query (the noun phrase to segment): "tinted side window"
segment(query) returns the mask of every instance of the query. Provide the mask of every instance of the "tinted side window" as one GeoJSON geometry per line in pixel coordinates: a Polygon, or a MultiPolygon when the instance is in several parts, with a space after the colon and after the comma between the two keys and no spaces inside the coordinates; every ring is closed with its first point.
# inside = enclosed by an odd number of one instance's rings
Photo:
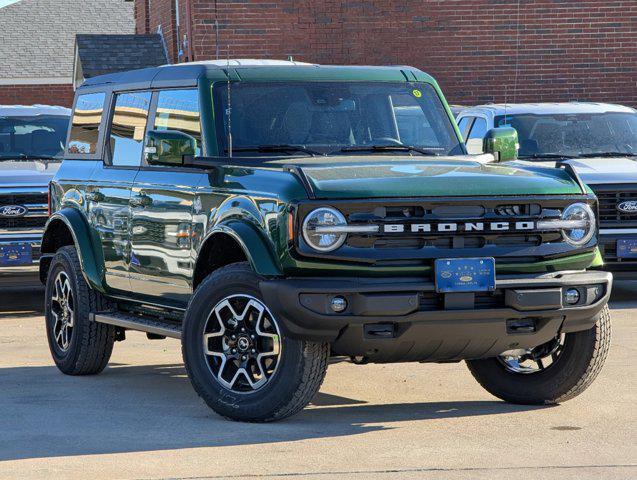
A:
{"type": "Polygon", "coordinates": [[[193,89],[187,90],[165,90],[159,92],[154,126],[154,130],[173,130],[185,133],[193,137],[196,141],[196,155],[201,155],[201,127],[200,122],[199,99],[198,91],[193,89]]]}
{"type": "Polygon", "coordinates": [[[151,92],[132,92],[119,94],[116,97],[110,133],[110,152],[112,165],[129,166],[140,166],[144,138],[151,98],[151,92]]]}
{"type": "Polygon", "coordinates": [[[484,153],[483,146],[483,139],[486,134],[488,129],[486,120],[478,117],[474,122],[466,142],[467,149],[470,154],[477,154],[484,153]]]}
{"type": "Polygon", "coordinates": [[[467,135],[468,129],[472,120],[473,120],[473,117],[464,117],[458,122],[458,126],[463,139],[466,139],[467,135]]]}
{"type": "Polygon", "coordinates": [[[105,93],[101,93],[85,94],[78,97],[73,115],[71,130],[68,146],[68,154],[92,154],[96,153],[97,146],[99,135],[99,127],[101,123],[105,98],[105,93]]]}

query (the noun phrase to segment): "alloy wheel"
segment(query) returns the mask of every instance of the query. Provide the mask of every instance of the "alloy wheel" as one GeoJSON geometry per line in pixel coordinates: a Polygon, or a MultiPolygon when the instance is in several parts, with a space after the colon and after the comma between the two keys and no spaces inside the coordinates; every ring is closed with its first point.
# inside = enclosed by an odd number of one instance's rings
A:
{"type": "Polygon", "coordinates": [[[63,270],[57,274],[54,284],[51,302],[51,313],[54,319],[53,330],[53,337],[58,348],[63,351],[67,351],[70,345],[73,328],[75,324],[75,304],[70,280],[67,274],[63,270]]]}
{"type": "Polygon", "coordinates": [[[508,372],[520,374],[532,374],[544,371],[553,366],[558,360],[563,350],[566,334],[560,334],[556,338],[549,342],[531,349],[524,349],[510,350],[502,353],[498,358],[508,372]]]}
{"type": "Polygon", "coordinates": [[[203,333],[204,353],[210,371],[223,387],[236,393],[250,393],[263,387],[274,375],[280,362],[281,350],[281,342],[279,328],[272,314],[260,300],[248,295],[232,295],[223,299],[214,307],[205,324],[203,333]]]}

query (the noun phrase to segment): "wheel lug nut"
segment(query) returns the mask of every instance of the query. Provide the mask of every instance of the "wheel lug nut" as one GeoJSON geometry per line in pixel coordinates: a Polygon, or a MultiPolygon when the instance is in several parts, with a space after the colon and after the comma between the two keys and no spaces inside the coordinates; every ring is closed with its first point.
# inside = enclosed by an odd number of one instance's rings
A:
{"type": "Polygon", "coordinates": [[[241,329],[241,332],[245,332],[245,328],[243,326],[241,329]]]}
{"type": "Polygon", "coordinates": [[[254,341],[255,337],[254,335],[250,335],[251,339],[253,339],[254,341]]]}
{"type": "Polygon", "coordinates": [[[231,339],[235,340],[233,339],[236,339],[236,335],[232,335],[231,338],[231,339]]]}
{"type": "Polygon", "coordinates": [[[247,358],[247,356],[243,355],[242,358],[242,359],[244,362],[247,358]]]}
{"type": "Polygon", "coordinates": [[[257,350],[253,349],[252,348],[251,353],[255,354],[253,353],[256,353],[256,351],[257,350]]]}
{"type": "Polygon", "coordinates": [[[233,354],[237,352],[237,350],[236,349],[232,349],[232,352],[233,354]]]}

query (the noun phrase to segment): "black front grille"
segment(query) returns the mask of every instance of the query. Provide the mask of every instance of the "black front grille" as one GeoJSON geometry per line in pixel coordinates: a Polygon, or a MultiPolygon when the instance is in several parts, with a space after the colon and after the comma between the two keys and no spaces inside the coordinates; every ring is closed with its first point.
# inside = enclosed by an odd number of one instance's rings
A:
{"type": "MultiPolygon", "coordinates": [[[[318,253],[306,244],[302,236],[297,237],[297,252],[303,255],[333,260],[342,260],[384,266],[405,266],[428,265],[436,258],[481,257],[494,257],[498,263],[515,263],[534,262],[538,259],[569,255],[578,250],[583,251],[594,247],[595,239],[584,247],[573,247],[565,242],[560,231],[539,231],[534,224],[541,220],[559,219],[564,208],[573,203],[584,201],[594,205],[593,197],[548,195],[531,197],[527,199],[512,197],[443,197],[402,200],[398,199],[346,200],[330,201],[329,205],[339,210],[344,216],[348,225],[370,231],[349,233],[344,244],[337,250],[327,253],[318,253]]],[[[309,202],[298,205],[297,227],[300,231],[303,220],[312,209],[326,205],[322,202],[309,202]]]]}
{"type": "Polygon", "coordinates": [[[133,225],[133,240],[139,241],[142,243],[158,244],[160,245],[164,243],[166,239],[165,236],[165,224],[144,219],[136,219],[133,225]]]}
{"type": "Polygon", "coordinates": [[[37,193],[18,193],[14,194],[4,194],[0,195],[0,207],[5,206],[22,206],[28,209],[26,216],[18,217],[0,217],[0,230],[30,230],[43,229],[46,223],[48,214],[47,209],[47,203],[48,201],[47,194],[37,193]]]}
{"type": "Polygon", "coordinates": [[[368,234],[350,234],[347,238],[347,245],[356,248],[391,249],[421,249],[429,247],[440,249],[478,249],[486,247],[537,247],[543,243],[561,241],[561,234],[557,232],[542,233],[511,230],[498,232],[490,231],[479,231],[435,232],[435,224],[449,222],[461,224],[465,221],[480,222],[487,226],[490,222],[507,222],[512,224],[522,221],[535,221],[544,215],[557,216],[558,209],[543,210],[541,206],[535,203],[519,204],[509,204],[492,201],[487,203],[463,204],[392,205],[377,207],[364,211],[356,210],[345,213],[349,224],[363,224],[370,223],[383,227],[389,224],[403,225],[406,231],[396,234],[384,232],[368,234]],[[411,223],[431,223],[432,231],[425,234],[410,232],[411,223]]]}
{"type": "Polygon", "coordinates": [[[42,228],[46,225],[47,218],[45,215],[40,217],[14,217],[0,218],[0,229],[35,229],[42,228]]]}
{"type": "Polygon", "coordinates": [[[23,194],[6,194],[0,195],[0,206],[9,205],[19,205],[23,206],[34,205],[45,205],[48,201],[47,194],[38,194],[25,193],[23,194]]]}
{"type": "Polygon", "coordinates": [[[637,201],[637,185],[595,185],[591,186],[598,199],[599,205],[599,222],[601,227],[618,227],[633,228],[637,226],[637,212],[633,212],[629,213],[618,210],[617,205],[623,202],[632,200],[637,201]]]}

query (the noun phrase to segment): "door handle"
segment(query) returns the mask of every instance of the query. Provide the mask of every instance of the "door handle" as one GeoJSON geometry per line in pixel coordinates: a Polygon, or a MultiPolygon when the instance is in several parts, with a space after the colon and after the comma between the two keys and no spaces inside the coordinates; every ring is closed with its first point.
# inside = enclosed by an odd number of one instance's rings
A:
{"type": "Polygon", "coordinates": [[[95,192],[87,193],[85,196],[86,200],[93,202],[101,202],[105,199],[105,195],[102,193],[98,191],[93,191],[95,192]]]}
{"type": "Polygon", "coordinates": [[[144,194],[139,194],[141,195],[136,195],[130,198],[130,205],[134,207],[139,207],[144,208],[150,206],[153,202],[152,198],[144,194]]]}

